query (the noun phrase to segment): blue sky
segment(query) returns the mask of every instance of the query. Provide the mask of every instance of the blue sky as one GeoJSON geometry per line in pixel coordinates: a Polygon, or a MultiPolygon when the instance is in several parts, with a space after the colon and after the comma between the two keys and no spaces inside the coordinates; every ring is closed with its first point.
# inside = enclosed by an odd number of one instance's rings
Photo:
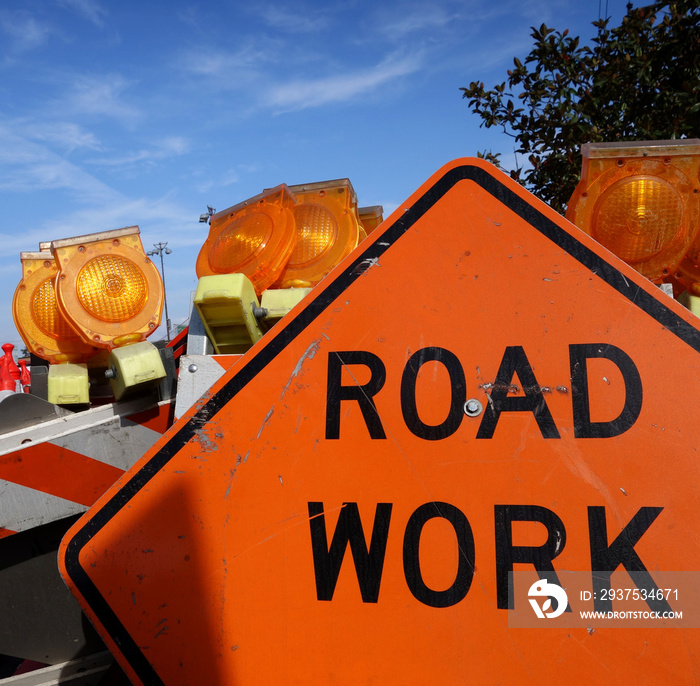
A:
{"type": "MultiPolygon", "coordinates": [[[[37,250],[39,242],[139,224],[146,249],[166,240],[173,252],[165,258],[168,305],[173,325],[187,320],[191,292],[196,288],[195,259],[208,230],[197,220],[208,205],[221,210],[280,183],[294,184],[349,177],[362,205],[383,205],[386,217],[429,176],[447,161],[486,149],[503,152],[505,162],[512,158],[512,142],[496,129],[481,129],[458,88],[480,79],[489,87],[503,80],[514,56],[524,57],[531,47],[530,26],[543,23],[589,39],[602,7],[598,0],[409,1],[285,2],[163,2],[87,0],[3,0],[0,9],[0,340],[23,346],[11,319],[12,296],[21,275],[19,251],[37,250]]],[[[602,3],[618,24],[627,0],[611,0],[602,3]]]]}

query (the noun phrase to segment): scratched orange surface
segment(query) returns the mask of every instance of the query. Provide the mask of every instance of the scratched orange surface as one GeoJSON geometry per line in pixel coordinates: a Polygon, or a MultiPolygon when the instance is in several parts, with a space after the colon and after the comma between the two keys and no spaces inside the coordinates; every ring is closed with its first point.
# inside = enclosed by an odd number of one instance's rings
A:
{"type": "Polygon", "coordinates": [[[591,571],[588,507],[604,507],[609,545],[642,508],[663,508],[632,548],[648,570],[700,571],[700,536],[697,513],[700,337],[694,317],[494,168],[478,160],[455,160],[435,174],[299,306],[214,386],[208,401],[191,410],[67,535],[60,555],[63,576],[135,683],[212,684],[640,683],[693,684],[700,669],[700,635],[697,629],[508,629],[508,609],[499,606],[495,557],[504,545],[533,549],[547,542],[547,529],[539,521],[515,521],[505,545],[495,514],[507,506],[529,506],[554,512],[566,529],[551,561],[555,570],[591,571]],[[329,552],[341,515],[352,529],[354,507],[367,546],[379,521],[366,570],[346,548],[339,571],[329,552]],[[473,418],[460,409],[469,398],[484,408],[473,418]]]}

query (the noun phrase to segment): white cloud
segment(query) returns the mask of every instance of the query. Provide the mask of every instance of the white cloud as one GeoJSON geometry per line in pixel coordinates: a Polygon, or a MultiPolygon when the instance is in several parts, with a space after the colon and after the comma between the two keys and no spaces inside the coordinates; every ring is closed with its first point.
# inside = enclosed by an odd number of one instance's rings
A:
{"type": "Polygon", "coordinates": [[[108,197],[104,196],[100,202],[45,221],[39,226],[32,225],[28,218],[28,225],[17,231],[0,232],[0,256],[14,256],[21,251],[38,249],[39,242],[136,225],[140,226],[144,245],[164,239],[168,240],[170,247],[200,247],[205,238],[196,230],[199,215],[185,208],[168,196],[154,199],[146,198],[131,199],[113,191],[108,197]]]}
{"type": "Polygon", "coordinates": [[[240,179],[239,173],[235,170],[228,170],[221,178],[218,184],[220,187],[224,187],[232,185],[239,183],[240,179]]]}
{"type": "Polygon", "coordinates": [[[266,49],[259,45],[248,44],[241,46],[234,52],[223,50],[217,50],[209,48],[189,51],[184,57],[183,65],[186,70],[198,76],[224,78],[230,78],[232,84],[244,79],[249,75],[257,73],[259,66],[270,61],[274,51],[269,44],[266,49]]]}
{"type": "Polygon", "coordinates": [[[7,126],[0,124],[0,191],[21,192],[31,193],[36,191],[62,189],[70,191],[83,200],[93,202],[100,202],[118,195],[112,189],[75,165],[64,159],[44,146],[33,142],[13,131],[7,126]]]}
{"type": "Polygon", "coordinates": [[[98,76],[86,75],[80,75],[69,85],[69,91],[61,101],[61,108],[75,114],[105,116],[121,120],[133,121],[142,115],[139,111],[124,101],[123,94],[132,83],[128,81],[118,74],[113,73],[98,76]]]}
{"type": "Polygon", "coordinates": [[[59,4],[64,7],[69,7],[100,28],[105,27],[105,20],[107,13],[106,9],[102,7],[100,3],[95,0],[60,0],[59,4]]]}
{"type": "Polygon", "coordinates": [[[42,231],[54,239],[59,236],[67,236],[137,225],[141,227],[143,244],[147,246],[152,242],[166,237],[171,247],[180,246],[201,245],[203,238],[192,231],[198,219],[194,212],[190,213],[168,196],[154,199],[146,198],[131,199],[121,195],[97,207],[84,207],[62,217],[45,222],[42,231]]]}
{"type": "Polygon", "coordinates": [[[205,194],[215,188],[220,188],[238,184],[242,176],[247,176],[258,172],[259,170],[257,166],[253,164],[240,164],[234,168],[230,168],[215,178],[206,180],[198,183],[195,189],[201,194],[205,194]]]}
{"type": "Polygon", "coordinates": [[[173,136],[162,140],[156,143],[152,148],[139,150],[125,155],[87,160],[88,163],[106,166],[126,166],[141,162],[149,164],[153,163],[157,160],[182,155],[188,152],[190,148],[189,142],[184,137],[173,136]]]}
{"type": "Polygon", "coordinates": [[[399,59],[391,57],[374,67],[368,69],[316,79],[297,80],[273,87],[264,96],[263,103],[281,112],[298,110],[325,105],[331,103],[348,101],[364,95],[396,79],[413,73],[420,69],[423,61],[419,53],[399,59]]]}
{"type": "Polygon", "coordinates": [[[10,40],[9,46],[6,42],[5,47],[16,53],[34,49],[44,44],[51,32],[48,26],[39,22],[35,18],[24,12],[14,12],[2,11],[0,15],[0,31],[8,36],[10,40]]]}
{"type": "Polygon", "coordinates": [[[48,122],[44,123],[29,123],[20,127],[22,135],[35,140],[43,141],[70,152],[80,148],[96,150],[100,149],[100,143],[93,133],[86,131],[77,124],[69,122],[48,122]]]}
{"type": "Polygon", "coordinates": [[[158,145],[161,152],[162,156],[181,155],[189,151],[190,148],[188,140],[183,137],[177,136],[174,136],[163,139],[158,145]]]}
{"type": "Polygon", "coordinates": [[[207,193],[214,188],[219,188],[237,184],[240,180],[240,175],[236,169],[229,169],[224,174],[217,178],[202,182],[197,185],[197,191],[201,194],[207,193]]]}
{"type": "Polygon", "coordinates": [[[264,4],[254,4],[253,8],[267,24],[276,29],[291,33],[308,33],[317,32],[325,29],[330,25],[328,12],[316,6],[312,7],[306,7],[298,5],[284,7],[279,4],[266,3],[264,4]]]}
{"type": "Polygon", "coordinates": [[[412,9],[398,12],[394,9],[381,25],[381,31],[397,40],[402,40],[410,34],[421,32],[425,33],[448,25],[456,19],[455,15],[450,14],[442,7],[436,4],[429,5],[423,4],[412,9]]]}

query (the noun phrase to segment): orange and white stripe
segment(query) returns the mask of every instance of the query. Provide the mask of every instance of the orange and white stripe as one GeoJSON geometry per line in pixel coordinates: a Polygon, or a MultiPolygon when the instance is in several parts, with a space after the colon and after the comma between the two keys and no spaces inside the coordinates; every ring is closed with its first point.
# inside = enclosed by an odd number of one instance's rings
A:
{"type": "Polygon", "coordinates": [[[33,426],[0,435],[0,538],[85,511],[121,474],[138,460],[169,427],[173,420],[173,401],[155,402],[151,399],[138,399],[92,408],[86,411],[37,423],[33,426]]]}

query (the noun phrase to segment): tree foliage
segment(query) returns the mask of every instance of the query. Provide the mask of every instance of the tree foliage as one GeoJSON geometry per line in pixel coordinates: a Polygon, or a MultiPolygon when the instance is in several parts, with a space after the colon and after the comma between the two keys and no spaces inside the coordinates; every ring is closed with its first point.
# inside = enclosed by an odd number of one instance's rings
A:
{"type": "MultiPolygon", "coordinates": [[[[515,152],[524,155],[529,162],[527,168],[519,166],[509,172],[513,177],[559,211],[564,209],[578,181],[581,166],[580,145],[586,142],[663,139],[700,136],[700,4],[697,0],[658,1],[647,6],[634,8],[629,4],[621,25],[610,29],[608,19],[592,22],[598,32],[591,45],[581,45],[579,38],[543,25],[531,29],[535,47],[523,61],[516,57],[506,81],[486,91],[483,82],[474,82],[462,90],[471,110],[481,118],[481,127],[499,126],[516,141],[515,152]]],[[[488,152],[479,155],[498,162],[498,155],[488,152]]]]}

